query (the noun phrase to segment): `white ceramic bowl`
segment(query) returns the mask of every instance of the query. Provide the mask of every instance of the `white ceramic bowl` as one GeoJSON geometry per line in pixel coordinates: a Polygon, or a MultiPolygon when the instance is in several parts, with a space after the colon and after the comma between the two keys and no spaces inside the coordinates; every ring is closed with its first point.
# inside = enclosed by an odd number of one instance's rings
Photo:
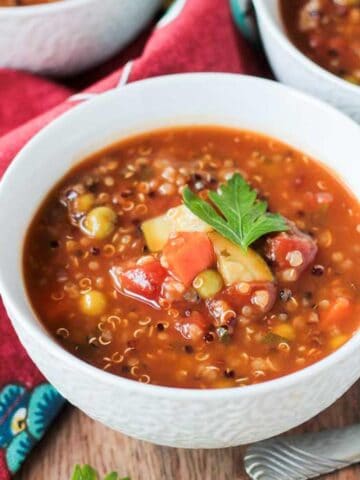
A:
{"type": "Polygon", "coordinates": [[[150,21],[160,4],[161,0],[62,0],[58,2],[24,7],[0,7],[0,66],[30,71],[38,73],[53,75],[64,75],[73,74],[97,64],[110,57],[127,43],[150,21]]]}
{"type": "Polygon", "coordinates": [[[21,341],[38,367],[69,401],[97,420],[128,435],[160,444],[179,447],[212,448],[232,446],[256,441],[277,434],[305,421],[330,405],[360,377],[360,334],[354,337],[336,352],[314,365],[294,374],[266,383],[240,388],[213,390],[176,389],[143,384],[116,376],[90,366],[63,350],[47,333],[35,316],[25,293],[21,265],[24,234],[35,212],[45,195],[69,168],[89,154],[115,141],[133,134],[170,126],[200,124],[224,125],[263,132],[289,143],[318,159],[341,174],[344,180],[356,195],[360,197],[359,164],[354,162],[354,152],[360,152],[360,127],[338,111],[311,98],[274,82],[249,77],[223,74],[191,74],[162,77],[134,83],[115,91],[108,92],[70,111],[46,128],[31,141],[17,157],[7,172],[0,186],[0,253],[0,288],[6,307],[21,341]]]}
{"type": "Polygon", "coordinates": [[[281,17],[278,0],[253,0],[256,11],[260,32],[268,59],[276,76],[281,82],[297,88],[329,102],[343,111],[360,123],[360,87],[352,84],[336,76],[319,66],[308,58],[295,47],[287,37],[281,17]]]}

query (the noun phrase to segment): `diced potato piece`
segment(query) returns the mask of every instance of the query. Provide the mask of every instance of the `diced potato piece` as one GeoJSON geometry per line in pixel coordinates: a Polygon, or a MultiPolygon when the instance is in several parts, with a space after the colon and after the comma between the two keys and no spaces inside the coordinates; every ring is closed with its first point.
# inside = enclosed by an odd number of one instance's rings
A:
{"type": "Polygon", "coordinates": [[[167,215],[162,215],[149,220],[144,221],[141,226],[142,231],[144,235],[147,246],[151,252],[160,251],[166,243],[169,237],[172,230],[172,225],[170,219],[165,216],[167,215]]]}
{"type": "Polygon", "coordinates": [[[184,205],[179,206],[171,209],[165,214],[146,221],[142,223],[141,228],[145,237],[146,243],[150,251],[154,252],[162,250],[171,233],[178,232],[191,232],[195,231],[200,232],[208,232],[212,230],[210,226],[197,217],[184,205]]]}
{"type": "Polygon", "coordinates": [[[191,232],[195,231],[200,232],[209,232],[213,228],[195,215],[184,205],[179,206],[171,209],[165,214],[168,219],[169,217],[174,226],[174,232],[191,232]]]}
{"type": "Polygon", "coordinates": [[[236,283],[245,282],[273,282],[273,276],[269,268],[260,255],[250,248],[248,248],[246,254],[242,249],[219,234],[215,232],[210,232],[209,237],[213,244],[217,260],[218,268],[225,282],[226,286],[230,286],[236,283]]]}

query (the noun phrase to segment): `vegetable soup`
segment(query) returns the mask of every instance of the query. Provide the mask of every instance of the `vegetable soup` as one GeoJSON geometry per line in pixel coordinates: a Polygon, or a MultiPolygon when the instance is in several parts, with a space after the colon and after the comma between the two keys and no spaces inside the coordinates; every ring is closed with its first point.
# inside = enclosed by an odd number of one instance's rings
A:
{"type": "Polygon", "coordinates": [[[360,311],[359,292],[360,214],[358,201],[333,174],[308,156],[279,141],[256,133],[216,127],[183,127],[152,132],[127,139],[87,159],[72,169],[49,194],[38,211],[27,233],[24,251],[24,272],[27,291],[35,312],[49,331],[64,348],[86,362],[112,373],[142,382],[175,387],[212,388],[244,386],[276,378],[301,369],[321,359],[340,347],[357,331],[360,311]]]}
{"type": "Polygon", "coordinates": [[[281,11],[288,34],[291,40],[303,53],[325,69],[355,84],[360,85],[360,0],[280,0],[281,11]]]}

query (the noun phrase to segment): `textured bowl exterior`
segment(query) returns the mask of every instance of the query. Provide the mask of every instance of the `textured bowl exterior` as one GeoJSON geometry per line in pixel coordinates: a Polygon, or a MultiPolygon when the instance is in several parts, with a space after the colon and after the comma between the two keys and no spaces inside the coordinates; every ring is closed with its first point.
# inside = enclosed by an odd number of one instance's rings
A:
{"type": "Polygon", "coordinates": [[[157,444],[181,448],[220,448],[252,443],[276,435],[304,422],[329,406],[346,391],[360,377],[360,349],[352,356],[347,357],[333,367],[309,376],[294,384],[265,394],[259,389],[258,393],[251,391],[248,396],[245,388],[239,396],[236,388],[233,396],[217,396],[212,399],[211,395],[205,400],[193,400],[185,398],[167,398],[162,389],[154,395],[142,395],[137,391],[135,382],[127,388],[115,388],[109,382],[83,375],[65,362],[61,362],[47,350],[23,333],[14,316],[12,316],[13,323],[22,342],[26,347],[32,359],[53,385],[55,385],[63,396],[94,419],[99,421],[111,428],[133,437],[157,444]]]}
{"type": "Polygon", "coordinates": [[[93,0],[63,0],[58,3],[29,7],[0,8],[0,66],[53,75],[67,75],[76,73],[97,64],[110,57],[132,39],[149,21],[160,4],[160,0],[93,0]]]}
{"type": "Polygon", "coordinates": [[[261,36],[266,53],[272,68],[277,78],[284,83],[311,94],[317,98],[325,100],[341,110],[360,123],[360,88],[336,77],[318,66],[307,58],[292,45],[285,34],[278,10],[278,0],[253,0],[255,7],[261,36]]]}
{"type": "Polygon", "coordinates": [[[13,324],[24,346],[36,364],[53,385],[71,402],[93,418],[128,435],[162,445],[191,448],[221,448],[257,441],[282,432],[314,416],[341,396],[360,377],[360,334],[356,335],[335,353],[306,369],[279,379],[248,387],[212,390],[177,389],[144,384],[112,375],[83,362],[61,348],[40,324],[29,303],[22,278],[22,253],[25,232],[39,204],[50,189],[73,165],[88,155],[122,138],[155,129],[183,125],[221,125],[257,131],[276,137],[323,161],[328,167],[340,171],[347,185],[360,199],[359,165],[353,162],[353,151],[360,151],[360,127],[338,111],[307,96],[274,82],[237,75],[215,74],[191,74],[161,77],[133,83],[114,91],[103,94],[69,111],[46,128],[31,140],[10,166],[0,185],[0,204],[8,207],[0,210],[0,225],[6,225],[6,235],[0,235],[0,291],[13,324]]]}

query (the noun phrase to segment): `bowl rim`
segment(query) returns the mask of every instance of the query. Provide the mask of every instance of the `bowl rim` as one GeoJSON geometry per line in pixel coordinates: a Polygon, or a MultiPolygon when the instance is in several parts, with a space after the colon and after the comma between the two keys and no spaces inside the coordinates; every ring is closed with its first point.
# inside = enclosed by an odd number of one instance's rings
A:
{"type": "Polygon", "coordinates": [[[30,15],[37,15],[58,13],[60,11],[77,8],[92,2],[96,2],[96,0],[58,0],[58,1],[51,3],[38,4],[21,6],[0,7],[0,18],[9,16],[20,17],[30,15]]]}
{"type": "MultiPolygon", "coordinates": [[[[312,72],[319,76],[324,80],[333,83],[334,87],[341,88],[349,94],[353,94],[360,96],[360,86],[355,85],[339,77],[320,66],[300,51],[289,39],[285,32],[285,26],[284,30],[280,29],[273,16],[270,12],[266,3],[267,0],[252,0],[254,4],[256,12],[256,15],[259,15],[268,29],[282,45],[283,48],[299,62],[301,63],[306,70],[314,71],[312,72]]],[[[279,7],[280,0],[274,0],[277,4],[277,9],[279,7]]]]}
{"type": "MultiPolygon", "coordinates": [[[[10,304],[11,317],[17,317],[16,323],[21,324],[22,330],[29,336],[35,338],[35,342],[67,366],[81,374],[108,385],[113,388],[125,389],[140,394],[171,399],[202,399],[212,400],[249,397],[273,393],[305,380],[309,377],[323,372],[350,355],[360,347],[360,331],[356,333],[340,348],[317,362],[305,368],[278,378],[257,384],[241,387],[214,389],[199,389],[183,388],[146,384],[110,373],[94,366],[77,357],[66,350],[41,326],[41,322],[34,310],[24,288],[28,305],[38,323],[33,323],[27,320],[18,307],[17,299],[11,294],[0,269],[0,290],[6,310],[10,304]]],[[[144,84],[148,85],[174,82],[200,79],[205,82],[235,79],[239,82],[252,82],[260,86],[267,85],[271,88],[281,90],[283,94],[311,104],[329,114],[337,116],[341,122],[360,129],[359,125],[344,114],[330,105],[293,88],[268,79],[236,74],[204,72],[196,73],[176,74],[154,77],[131,83],[126,85],[126,90],[142,90],[144,84]]],[[[12,176],[12,171],[18,168],[17,164],[32,146],[33,142],[41,143],[43,135],[47,134],[48,129],[57,129],[57,123],[67,122],[74,109],[78,111],[87,108],[88,102],[84,102],[65,112],[34,136],[16,156],[11,163],[0,182],[0,200],[2,191],[6,186],[8,177],[12,176]]],[[[101,94],[91,100],[92,104],[106,97],[122,95],[125,87],[119,89],[112,89],[101,94]]],[[[337,168],[334,173],[339,173],[337,168]]]]}

